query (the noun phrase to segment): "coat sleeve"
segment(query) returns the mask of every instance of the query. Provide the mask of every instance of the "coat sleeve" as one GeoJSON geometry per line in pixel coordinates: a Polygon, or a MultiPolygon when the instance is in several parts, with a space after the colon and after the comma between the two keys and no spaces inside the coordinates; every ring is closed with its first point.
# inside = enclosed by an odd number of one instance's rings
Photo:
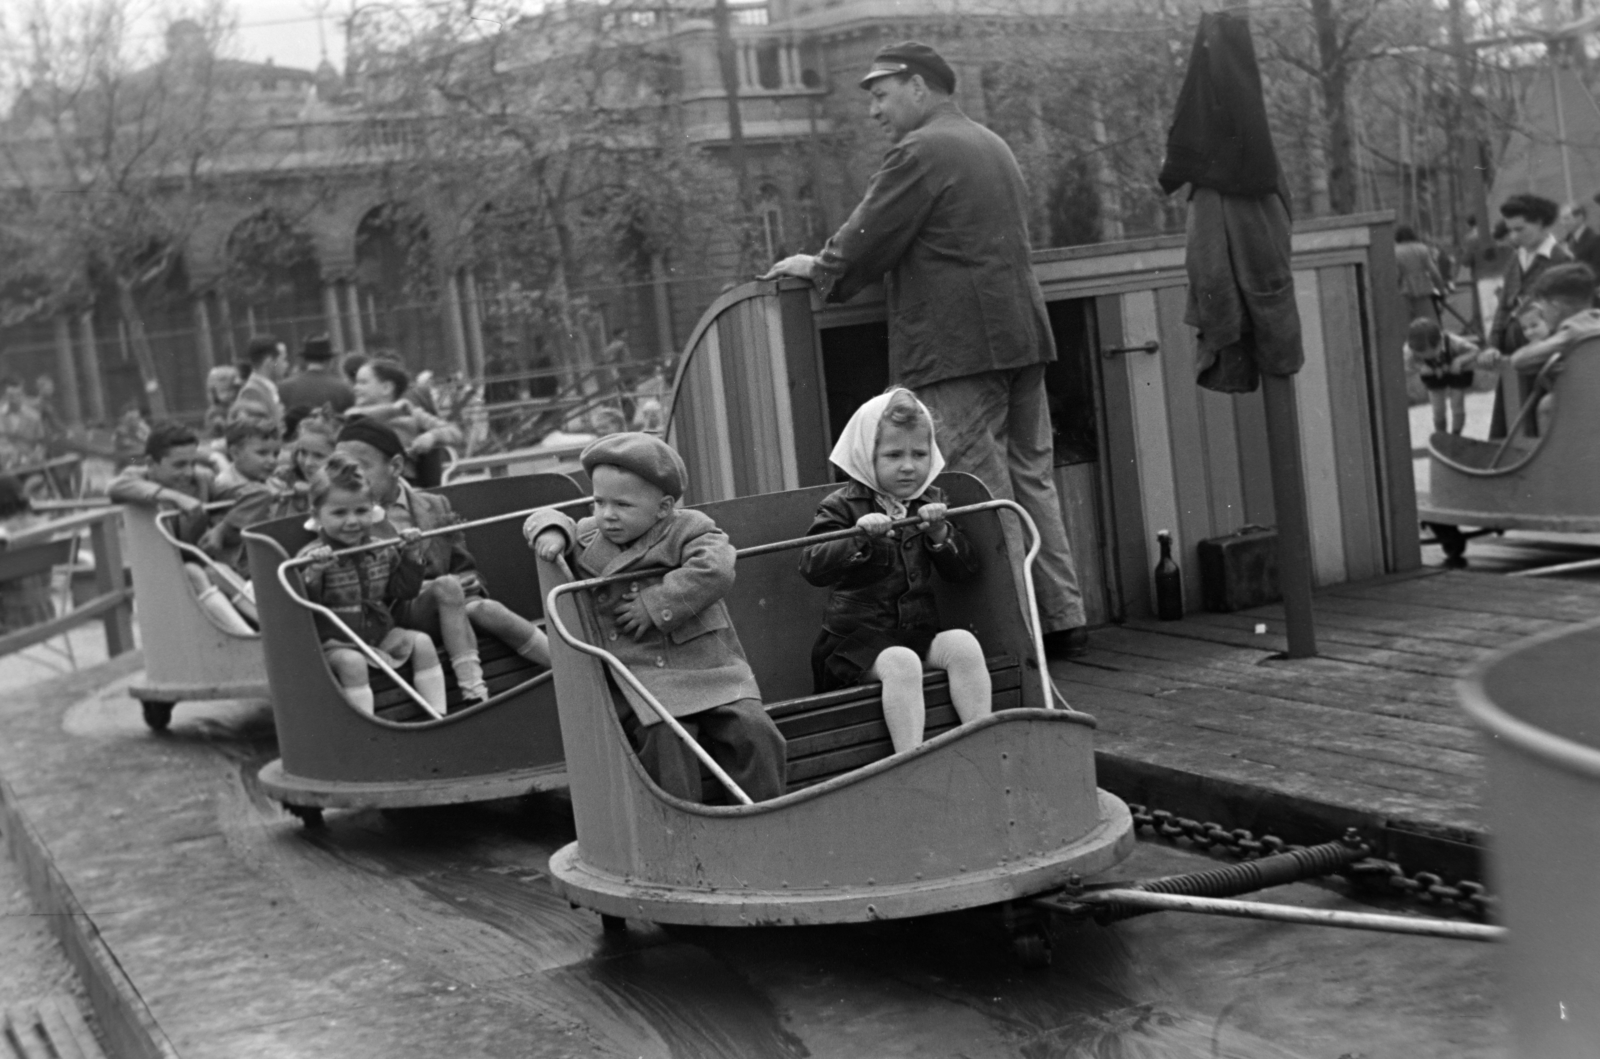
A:
{"type": "Polygon", "coordinates": [[[663,632],[669,633],[724,597],[735,582],[736,550],[722,530],[710,524],[684,541],[679,550],[679,564],[665,575],[660,582],[641,589],[640,594],[653,623],[663,632]]]}
{"type": "Polygon", "coordinates": [[[459,427],[445,419],[431,413],[414,403],[411,407],[411,414],[415,422],[417,435],[431,432],[437,445],[460,445],[462,441],[462,433],[459,427]]]}
{"type": "Polygon", "coordinates": [[[950,531],[944,547],[935,549],[928,543],[927,550],[936,571],[947,582],[956,583],[969,579],[979,571],[981,564],[978,554],[969,537],[953,522],[948,523],[950,531]]]}
{"type": "MultiPolygon", "coordinates": [[[[823,587],[834,585],[853,573],[867,571],[880,566],[887,568],[892,561],[888,559],[881,542],[863,535],[811,546],[803,551],[799,568],[802,577],[812,585],[823,587]]],[[[813,536],[853,527],[856,520],[848,502],[843,496],[836,493],[824,498],[806,535],[813,536]]]]}
{"type": "Polygon", "coordinates": [[[107,492],[108,498],[117,503],[145,506],[156,506],[158,502],[157,497],[163,487],[148,479],[145,468],[138,466],[129,466],[119,473],[109,484],[107,492]]]}
{"type": "Polygon", "coordinates": [[[547,529],[557,529],[566,537],[566,548],[569,552],[575,545],[577,540],[576,523],[562,511],[551,508],[536,511],[528,516],[523,525],[524,538],[531,550],[538,536],[547,529]]]}
{"type": "Polygon", "coordinates": [[[891,149],[854,211],[818,254],[813,279],[827,301],[844,302],[891,270],[912,245],[932,210],[935,200],[927,178],[926,164],[918,155],[914,145],[902,143],[891,149]]]}

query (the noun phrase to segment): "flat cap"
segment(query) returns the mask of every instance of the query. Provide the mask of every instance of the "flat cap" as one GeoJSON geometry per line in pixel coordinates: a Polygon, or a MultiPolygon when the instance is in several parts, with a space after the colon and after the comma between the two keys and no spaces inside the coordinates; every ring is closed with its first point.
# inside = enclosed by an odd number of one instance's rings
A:
{"type": "Polygon", "coordinates": [[[656,436],[640,432],[624,432],[604,436],[589,444],[580,455],[580,463],[584,471],[592,476],[594,468],[599,465],[612,465],[631,472],[661,489],[667,495],[681,499],[686,485],[687,471],[681,456],[672,448],[656,436]]]}
{"type": "Polygon", "coordinates": [[[882,77],[903,74],[921,74],[925,80],[949,93],[954,93],[957,79],[954,71],[942,56],[931,47],[916,41],[907,41],[883,47],[875,55],[871,69],[858,83],[864,89],[873,81],[882,77]]]}
{"type": "Polygon", "coordinates": [[[367,416],[360,416],[348,420],[340,430],[336,438],[336,443],[349,441],[365,443],[388,459],[405,454],[404,444],[396,433],[387,425],[367,416]]]}

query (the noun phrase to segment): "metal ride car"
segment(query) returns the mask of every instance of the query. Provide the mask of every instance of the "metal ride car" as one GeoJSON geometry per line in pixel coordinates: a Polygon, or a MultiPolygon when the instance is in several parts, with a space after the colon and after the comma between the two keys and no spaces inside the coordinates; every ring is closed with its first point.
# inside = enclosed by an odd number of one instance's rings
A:
{"type": "Polygon", "coordinates": [[[129,689],[132,696],[141,701],[145,722],[155,732],[168,728],[176,701],[246,698],[265,699],[268,694],[260,633],[243,634],[224,629],[200,607],[183,569],[184,562],[197,563],[228,581],[238,582],[236,573],[218,564],[197,547],[178,541],[170,528],[177,513],[126,504],[123,517],[145,665],[145,680],[129,689]]]}
{"type": "Polygon", "coordinates": [[[1429,440],[1430,479],[1429,496],[1419,504],[1419,519],[1445,550],[1448,565],[1464,565],[1468,538],[1490,531],[1512,529],[1567,533],[1600,533],[1600,447],[1595,444],[1594,425],[1600,412],[1600,337],[1582,342],[1571,351],[1548,362],[1504,439],[1484,441],[1435,432],[1429,440]],[[1530,430],[1545,383],[1551,384],[1558,404],[1545,431],[1535,436],[1530,430]]]}
{"type": "MultiPolygon", "coordinates": [[[[797,574],[798,549],[826,538],[791,538],[808,523],[829,485],[701,505],[740,548],[737,583],[725,600],[773,717],[789,742],[789,790],[774,800],[752,804],[702,751],[700,757],[733,804],[694,804],[669,795],[649,779],[617,720],[623,682],[642,688],[602,647],[583,592],[606,579],[575,582],[563,565],[540,562],[577,838],[551,858],[550,871],[557,894],[600,913],[612,930],[629,917],[656,922],[724,926],[835,923],[900,918],[1019,900],[1113,865],[1130,852],[1134,839],[1129,811],[1121,800],[1096,788],[1092,718],[1062,703],[1044,668],[1030,575],[1019,578],[1014,564],[1030,565],[1038,543],[1026,514],[1011,501],[995,501],[971,475],[941,475],[955,517],[984,558],[983,572],[967,583],[938,585],[939,613],[976,633],[990,662],[995,692],[993,716],[957,728],[945,678],[936,672],[927,680],[927,742],[892,756],[877,684],[813,695],[809,646],[822,620],[826,591],[806,584],[797,574]],[[1032,542],[1027,557],[1008,553],[1000,518],[1020,518],[1032,542]]],[[[1043,944],[1042,931],[1018,941],[1043,944]]]]}
{"type": "MultiPolygon", "coordinates": [[[[565,785],[562,747],[551,676],[488,635],[480,636],[479,649],[491,695],[487,702],[439,717],[431,716],[409,682],[374,673],[375,716],[364,715],[348,703],[324,657],[311,603],[302,596],[294,555],[313,537],[300,516],[253,526],[244,533],[264,629],[266,666],[281,756],[260,770],[261,787],[305,823],[317,826],[325,808],[403,808],[505,798],[565,785]]],[[[465,522],[424,535],[461,531],[494,598],[531,621],[542,615],[530,554],[521,536],[521,522],[532,509],[555,504],[583,505],[587,497],[566,475],[542,474],[472,482],[439,488],[465,522]]],[[[446,676],[452,702],[460,696],[452,676],[446,676]]]]}

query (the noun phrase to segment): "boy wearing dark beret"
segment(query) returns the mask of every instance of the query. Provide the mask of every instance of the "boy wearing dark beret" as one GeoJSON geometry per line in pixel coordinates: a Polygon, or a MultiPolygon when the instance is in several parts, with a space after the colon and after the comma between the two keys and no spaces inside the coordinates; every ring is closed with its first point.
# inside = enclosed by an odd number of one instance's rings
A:
{"type": "MultiPolygon", "coordinates": [[[[660,439],[641,433],[620,433],[601,438],[584,449],[579,461],[592,479],[596,513],[575,523],[557,510],[532,514],[524,525],[525,537],[541,559],[552,562],[565,553],[580,576],[595,577],[637,570],[668,568],[669,572],[600,587],[589,597],[607,649],[614,654],[756,802],[779,796],[785,788],[786,751],[783,737],[762,706],[760,692],[722,599],[735,579],[735,549],[707,514],[677,507],[687,476],[681,457],[660,439]]],[[[703,801],[699,761],[649,706],[625,689],[631,709],[622,724],[651,778],[667,793],[695,802],[703,801]]]]}

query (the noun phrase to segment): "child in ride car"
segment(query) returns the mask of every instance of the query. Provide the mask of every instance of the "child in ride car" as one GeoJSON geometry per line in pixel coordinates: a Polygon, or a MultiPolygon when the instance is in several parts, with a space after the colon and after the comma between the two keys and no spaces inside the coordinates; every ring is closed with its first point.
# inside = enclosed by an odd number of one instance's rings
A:
{"type": "MultiPolygon", "coordinates": [[[[616,433],[592,442],[579,458],[592,480],[596,513],[576,523],[554,509],[535,513],[524,524],[524,534],[542,561],[554,561],[566,553],[581,576],[669,569],[594,590],[589,600],[602,631],[602,643],[709,752],[753,801],[770,799],[784,793],[785,741],[763,708],[758,687],[722,599],[735,580],[735,550],[721,530],[704,513],[676,506],[685,486],[686,470],[680,456],[660,439],[641,433],[616,433]]],[[[702,801],[700,762],[649,706],[625,688],[631,712],[622,717],[623,726],[651,778],[666,792],[689,801],[702,801]]]]}
{"type": "MultiPolygon", "coordinates": [[[[1485,366],[1497,365],[1507,359],[1518,372],[1529,376],[1540,371],[1552,357],[1569,352],[1581,342],[1600,334],[1600,310],[1594,307],[1596,276],[1586,264],[1574,263],[1549,267],[1535,282],[1529,292],[1530,307],[1537,312],[1547,333],[1516,350],[1510,357],[1484,355],[1479,362],[1485,366]]],[[[1554,392],[1546,392],[1540,399],[1536,411],[1538,434],[1544,435],[1555,410],[1556,398],[1554,392]]],[[[1554,380],[1547,377],[1546,387],[1554,385],[1554,380]]],[[[1558,365],[1550,374],[1559,375],[1558,365]]]]}
{"type": "MultiPolygon", "coordinates": [[[[427,634],[395,625],[390,606],[393,602],[416,597],[423,580],[422,550],[425,544],[416,528],[402,530],[398,542],[356,554],[334,554],[372,542],[372,525],[381,517],[359,464],[335,454],[313,480],[310,495],[318,536],[298,553],[314,560],[300,570],[307,598],[328,608],[360,639],[387,657],[397,667],[411,660],[413,684],[424,699],[442,714],[446,707],[445,679],[435,646],[427,634]]],[[[319,614],[315,620],[327,660],[351,706],[366,714],[374,714],[374,698],[369,679],[367,655],[351,645],[348,633],[319,614]]]]}
{"type": "Polygon", "coordinates": [[[941,628],[932,588],[933,573],[953,582],[971,577],[979,568],[979,558],[964,533],[947,520],[943,492],[931,484],[943,467],[930,412],[908,389],[895,388],[864,403],[850,419],[829,459],[855,481],[824,497],[809,531],[811,536],[856,526],[863,535],[811,546],[803,555],[799,572],[813,585],[832,587],[822,628],[811,653],[817,693],[875,680],[883,683],[883,709],[894,750],[899,753],[921,744],[924,731],[923,663],[948,672],[952,702],[963,724],[991,713],[991,681],[982,648],[970,630],[941,628]],[[894,521],[916,517],[919,524],[892,529],[894,521]]]}
{"type": "MultiPolygon", "coordinates": [[[[244,527],[259,520],[272,495],[270,480],[278,463],[280,440],[275,424],[258,419],[246,418],[233,421],[224,429],[229,468],[215,479],[219,498],[233,500],[235,505],[214,522],[198,542],[207,555],[227,566],[247,581],[249,577],[241,533],[244,527]]],[[[235,601],[249,619],[256,620],[253,603],[235,601]]]]}
{"type": "MultiPolygon", "coordinates": [[[[145,441],[146,463],[127,467],[108,486],[108,498],[123,505],[178,510],[172,528],[176,540],[197,546],[210,525],[205,505],[217,499],[212,473],[200,458],[198,437],[181,423],[169,422],[153,426],[145,441]]],[[[238,635],[252,635],[255,631],[209,578],[198,562],[185,561],[182,566],[201,608],[223,629],[238,635]]]]}

